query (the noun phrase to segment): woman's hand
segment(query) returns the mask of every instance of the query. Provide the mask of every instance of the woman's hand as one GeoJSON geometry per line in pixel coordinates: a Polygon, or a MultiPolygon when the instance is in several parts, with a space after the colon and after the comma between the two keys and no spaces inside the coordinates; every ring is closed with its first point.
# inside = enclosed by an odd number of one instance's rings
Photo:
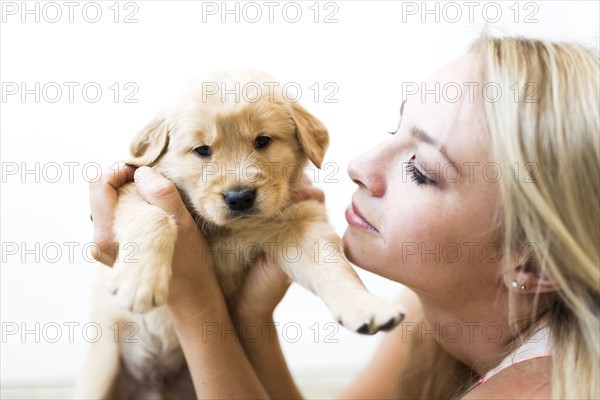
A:
{"type": "Polygon", "coordinates": [[[91,254],[93,258],[102,263],[109,266],[113,265],[118,254],[118,249],[115,245],[115,239],[113,229],[113,224],[115,216],[115,210],[118,195],[116,190],[128,182],[133,181],[134,177],[135,168],[123,164],[118,167],[116,171],[111,169],[111,172],[104,172],[98,181],[90,183],[89,192],[89,198],[91,214],[91,218],[94,224],[94,243],[97,245],[91,247],[91,254]]]}
{"type": "Polygon", "coordinates": [[[220,290],[214,273],[212,256],[208,250],[208,243],[198,228],[193,218],[185,206],[175,185],[150,167],[139,167],[135,172],[135,181],[138,191],[147,202],[164,210],[174,217],[178,227],[177,241],[174,252],[169,294],[168,305],[177,307],[180,311],[185,309],[192,302],[208,302],[216,295],[215,290],[220,290]]]}
{"type": "Polygon", "coordinates": [[[112,229],[117,201],[117,189],[128,182],[134,180],[138,191],[147,202],[166,211],[174,217],[178,226],[178,238],[174,254],[170,287],[169,303],[174,304],[179,301],[197,301],[188,298],[190,293],[202,291],[208,296],[217,286],[215,282],[212,260],[208,251],[208,247],[205,239],[197,228],[195,222],[183,203],[179,194],[174,184],[149,167],[140,167],[136,169],[125,165],[113,173],[105,173],[100,180],[90,185],[90,204],[94,226],[94,239],[98,246],[92,254],[95,259],[109,266],[113,265],[117,255],[114,234],[112,229]]]}
{"type": "MultiPolygon", "coordinates": [[[[117,256],[113,227],[117,197],[117,190],[126,183],[134,181],[140,194],[147,202],[163,209],[174,216],[179,227],[177,244],[174,254],[169,303],[172,304],[186,298],[188,294],[206,288],[201,287],[202,283],[214,280],[213,264],[207,249],[207,242],[197,228],[194,220],[185,207],[177,190],[171,182],[149,167],[140,167],[136,169],[130,166],[124,165],[111,173],[104,173],[100,181],[90,184],[90,206],[94,223],[94,239],[98,247],[92,247],[92,256],[97,260],[112,267],[117,256]]],[[[268,319],[290,285],[290,280],[276,264],[262,258],[250,269],[242,287],[237,294],[234,301],[236,317],[244,321],[268,319]]],[[[300,189],[294,195],[292,201],[296,203],[307,200],[315,200],[324,203],[324,195],[321,190],[313,186],[308,178],[303,176],[300,189]]]]}

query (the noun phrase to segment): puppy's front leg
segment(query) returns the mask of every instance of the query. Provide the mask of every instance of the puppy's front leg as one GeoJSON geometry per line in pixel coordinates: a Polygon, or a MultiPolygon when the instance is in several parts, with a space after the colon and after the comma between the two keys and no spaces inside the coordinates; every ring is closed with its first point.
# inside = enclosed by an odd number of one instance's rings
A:
{"type": "Polygon", "coordinates": [[[342,242],[324,217],[319,220],[311,220],[301,239],[292,237],[292,241],[282,243],[281,247],[275,254],[278,263],[288,276],[322,298],[338,322],[351,330],[366,334],[373,334],[381,330],[389,330],[402,321],[404,314],[400,307],[370,293],[366,288],[342,252],[343,246],[342,242]],[[296,250],[290,250],[293,246],[296,250]]]}
{"type": "Polygon", "coordinates": [[[139,313],[146,312],[158,306],[165,304],[167,299],[173,254],[177,237],[177,226],[173,217],[158,207],[148,204],[139,194],[134,184],[128,184],[119,189],[119,198],[115,213],[114,231],[116,239],[119,244],[119,252],[118,259],[114,266],[109,284],[109,290],[117,297],[117,302],[122,308],[139,313]]]}

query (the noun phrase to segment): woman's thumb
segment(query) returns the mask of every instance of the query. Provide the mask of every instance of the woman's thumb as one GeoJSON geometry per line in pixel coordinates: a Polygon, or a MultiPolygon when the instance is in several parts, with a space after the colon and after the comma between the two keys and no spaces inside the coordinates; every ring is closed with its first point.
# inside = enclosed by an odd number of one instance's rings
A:
{"type": "Polygon", "coordinates": [[[178,191],[174,184],[150,167],[143,166],[136,169],[134,176],[134,181],[140,194],[147,202],[160,208],[176,216],[185,208],[178,191]]]}

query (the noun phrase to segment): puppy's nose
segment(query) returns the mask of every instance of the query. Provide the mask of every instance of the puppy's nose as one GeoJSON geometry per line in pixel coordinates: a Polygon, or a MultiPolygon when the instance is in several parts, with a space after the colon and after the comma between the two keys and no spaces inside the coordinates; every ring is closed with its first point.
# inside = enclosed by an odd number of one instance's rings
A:
{"type": "Polygon", "coordinates": [[[232,190],[224,194],[224,199],[230,210],[235,211],[245,211],[249,209],[254,205],[254,201],[256,196],[256,189],[242,188],[240,189],[232,190]]]}

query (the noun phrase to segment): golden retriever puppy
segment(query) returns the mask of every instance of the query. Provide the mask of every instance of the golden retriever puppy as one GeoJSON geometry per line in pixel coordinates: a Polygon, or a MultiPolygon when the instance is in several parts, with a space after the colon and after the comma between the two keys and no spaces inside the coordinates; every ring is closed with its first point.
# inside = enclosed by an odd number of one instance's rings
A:
{"type": "MultiPolygon", "coordinates": [[[[132,144],[130,164],[151,166],[174,183],[211,246],[216,273],[225,296],[230,297],[239,287],[246,271],[264,252],[275,260],[289,277],[321,298],[331,311],[336,321],[354,331],[370,334],[395,326],[404,316],[398,307],[369,293],[343,254],[341,240],[327,221],[324,206],[313,199],[294,204],[290,200],[300,186],[303,172],[309,161],[320,167],[329,141],[324,125],[297,103],[289,102],[278,92],[273,79],[256,72],[222,73],[211,80],[191,84],[181,98],[139,133],[132,144]],[[224,93],[224,89],[238,88],[242,94],[224,93]]],[[[147,398],[194,397],[193,387],[180,347],[164,306],[167,299],[173,254],[177,237],[177,227],[172,215],[142,200],[133,183],[120,188],[113,229],[122,255],[131,253],[125,246],[136,244],[135,257],[120,256],[112,270],[102,271],[96,296],[95,319],[104,326],[118,326],[122,331],[118,341],[108,335],[93,345],[76,396],[82,398],[147,398]],[[135,332],[135,340],[125,340],[135,332]]]]}

